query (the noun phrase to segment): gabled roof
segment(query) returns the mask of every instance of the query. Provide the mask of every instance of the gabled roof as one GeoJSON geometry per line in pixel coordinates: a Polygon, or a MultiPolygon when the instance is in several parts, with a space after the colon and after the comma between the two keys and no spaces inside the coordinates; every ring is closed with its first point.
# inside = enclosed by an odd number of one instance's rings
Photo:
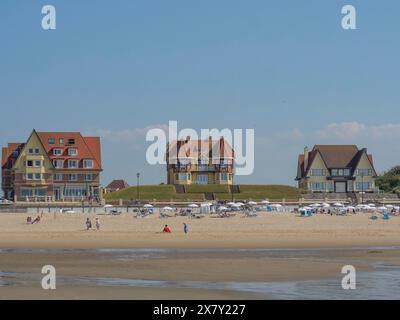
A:
{"type": "Polygon", "coordinates": [[[99,137],[84,137],[78,132],[37,132],[37,134],[46,151],[50,158],[60,158],[60,156],[53,156],[52,150],[55,148],[60,148],[64,149],[70,148],[74,148],[78,149],[78,154],[75,158],[79,160],[86,159],[94,159],[94,165],[93,169],[101,170],[102,168],[101,158],[100,139],[99,137]],[[68,145],[68,139],[74,139],[75,141],[74,145],[68,145]],[[50,138],[54,139],[54,144],[50,144],[49,141],[50,138]],[[60,139],[64,140],[63,144],[60,143],[60,139]]]}
{"type": "MultiPolygon", "coordinates": [[[[313,149],[308,153],[308,162],[306,168],[304,162],[305,162],[305,158],[304,154],[300,154],[298,158],[298,165],[296,179],[298,180],[307,175],[310,168],[317,154],[321,154],[320,155],[327,169],[340,168],[351,168],[351,175],[353,175],[356,168],[364,153],[365,153],[367,157],[371,164],[372,168],[374,168],[373,161],[372,155],[368,154],[366,148],[359,150],[356,145],[315,145],[313,149]]],[[[376,176],[375,168],[374,172],[376,176]]]]}
{"type": "Polygon", "coordinates": [[[218,140],[193,140],[189,139],[179,140],[174,140],[168,145],[167,154],[167,160],[169,155],[172,157],[178,156],[179,157],[186,157],[195,159],[208,158],[235,158],[235,152],[229,144],[225,139],[222,138],[218,140]]]}
{"type": "Polygon", "coordinates": [[[129,185],[125,180],[119,179],[115,179],[117,180],[114,180],[107,185],[106,189],[116,190],[119,189],[123,189],[129,187],[129,185]]]}

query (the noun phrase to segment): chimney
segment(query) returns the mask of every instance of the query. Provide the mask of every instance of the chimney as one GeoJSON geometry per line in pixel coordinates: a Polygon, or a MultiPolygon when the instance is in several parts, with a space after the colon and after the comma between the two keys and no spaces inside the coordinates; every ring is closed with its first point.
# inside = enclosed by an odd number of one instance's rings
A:
{"type": "Polygon", "coordinates": [[[304,170],[306,170],[308,166],[309,155],[309,151],[307,145],[304,149],[304,170]]]}

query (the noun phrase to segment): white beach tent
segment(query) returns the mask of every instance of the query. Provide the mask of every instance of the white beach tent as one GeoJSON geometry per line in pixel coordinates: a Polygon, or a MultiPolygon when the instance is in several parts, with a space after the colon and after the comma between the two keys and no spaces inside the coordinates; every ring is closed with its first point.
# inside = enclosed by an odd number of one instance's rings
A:
{"type": "Polygon", "coordinates": [[[368,206],[371,207],[375,207],[375,204],[373,203],[369,203],[368,206]]]}
{"type": "Polygon", "coordinates": [[[257,205],[257,202],[251,201],[250,201],[246,204],[253,206],[253,205],[257,205]]]}
{"type": "Polygon", "coordinates": [[[227,204],[228,206],[232,206],[236,204],[233,202],[228,202],[227,204]]]}
{"type": "Polygon", "coordinates": [[[268,204],[271,203],[267,200],[262,200],[261,203],[264,204],[268,204]]]}
{"type": "Polygon", "coordinates": [[[193,204],[189,204],[188,207],[191,208],[196,208],[199,206],[197,204],[191,203],[193,204]]]}
{"type": "Polygon", "coordinates": [[[175,210],[171,207],[167,206],[162,208],[164,209],[162,210],[169,211],[175,210]]]}
{"type": "Polygon", "coordinates": [[[153,208],[153,205],[149,204],[144,204],[143,207],[146,208],[153,208]]]}
{"type": "Polygon", "coordinates": [[[220,206],[218,209],[218,211],[226,211],[228,208],[224,206],[220,206]]]}

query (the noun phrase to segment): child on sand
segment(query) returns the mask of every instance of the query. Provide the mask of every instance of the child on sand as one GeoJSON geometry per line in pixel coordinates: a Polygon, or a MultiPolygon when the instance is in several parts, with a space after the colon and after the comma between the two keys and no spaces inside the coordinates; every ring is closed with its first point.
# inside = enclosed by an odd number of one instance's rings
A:
{"type": "Polygon", "coordinates": [[[184,233],[187,234],[188,232],[188,227],[186,223],[183,223],[184,229],[184,233]]]}
{"type": "Polygon", "coordinates": [[[171,233],[171,231],[169,227],[167,226],[169,225],[165,225],[163,229],[163,233],[171,233]]]}
{"type": "Polygon", "coordinates": [[[100,221],[98,217],[97,216],[95,223],[97,231],[98,230],[100,230],[100,221]]]}
{"type": "Polygon", "coordinates": [[[86,226],[87,230],[91,229],[92,228],[92,224],[90,219],[88,217],[86,221],[86,226]]]}

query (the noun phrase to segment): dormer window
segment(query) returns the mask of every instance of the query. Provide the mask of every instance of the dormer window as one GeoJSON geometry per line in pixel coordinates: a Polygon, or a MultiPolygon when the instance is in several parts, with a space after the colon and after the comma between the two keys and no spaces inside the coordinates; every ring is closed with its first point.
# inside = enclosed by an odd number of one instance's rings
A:
{"type": "Polygon", "coordinates": [[[48,144],[53,145],[55,144],[55,139],[53,138],[49,138],[48,140],[48,144]]]}
{"type": "Polygon", "coordinates": [[[87,169],[92,169],[93,167],[93,160],[87,159],[83,161],[83,167],[87,169]]]}
{"type": "Polygon", "coordinates": [[[68,160],[68,168],[77,168],[78,166],[78,161],[76,160],[70,160],[72,159],[68,160]]]}
{"type": "Polygon", "coordinates": [[[59,159],[55,160],[53,160],[53,164],[55,168],[63,168],[64,164],[64,161],[59,159]]]}
{"type": "Polygon", "coordinates": [[[71,156],[76,156],[78,154],[78,150],[75,148],[69,148],[68,151],[68,155],[71,156]]]}
{"type": "Polygon", "coordinates": [[[64,139],[62,138],[59,139],[59,144],[62,145],[64,144],[64,139]]]}
{"type": "Polygon", "coordinates": [[[75,145],[75,139],[71,138],[69,139],[68,140],[68,145],[75,145]]]}
{"type": "Polygon", "coordinates": [[[62,155],[63,151],[62,149],[53,149],[53,155],[58,156],[62,155]]]}

